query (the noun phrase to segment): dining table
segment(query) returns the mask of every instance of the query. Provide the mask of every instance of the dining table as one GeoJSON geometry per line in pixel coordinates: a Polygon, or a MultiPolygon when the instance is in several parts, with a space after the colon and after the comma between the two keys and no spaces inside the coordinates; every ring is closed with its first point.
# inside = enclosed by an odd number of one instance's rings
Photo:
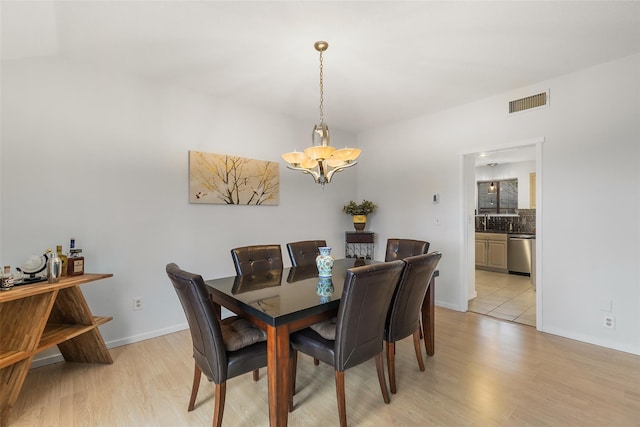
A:
{"type": "MultiPolygon", "coordinates": [[[[287,425],[288,417],[288,397],[290,361],[290,349],[289,334],[326,319],[336,316],[342,294],[344,281],[348,269],[362,265],[381,262],[360,258],[335,259],[331,278],[319,278],[316,266],[300,266],[206,280],[204,281],[219,318],[223,307],[246,319],[267,332],[267,369],[268,383],[269,425],[273,427],[282,427],[287,425]]],[[[422,312],[423,334],[427,355],[434,355],[434,278],[432,278],[423,303],[422,312]]]]}

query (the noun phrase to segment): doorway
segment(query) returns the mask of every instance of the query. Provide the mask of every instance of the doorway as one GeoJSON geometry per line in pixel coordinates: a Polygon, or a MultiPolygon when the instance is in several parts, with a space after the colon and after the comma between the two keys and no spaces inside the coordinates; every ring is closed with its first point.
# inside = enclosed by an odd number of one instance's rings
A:
{"type": "Polygon", "coordinates": [[[542,285],[540,256],[542,245],[541,209],[542,155],[542,145],[544,138],[526,141],[479,151],[468,152],[463,156],[464,210],[465,217],[466,277],[462,294],[467,298],[462,305],[470,311],[536,327],[540,331],[542,324],[541,307],[542,285]],[[508,273],[508,269],[493,269],[494,271],[476,270],[476,244],[475,235],[479,220],[477,208],[478,189],[477,182],[495,179],[510,179],[517,177],[523,191],[519,194],[518,215],[509,217],[508,214],[496,214],[490,219],[492,232],[508,234],[515,231],[514,224],[536,237],[531,258],[533,263],[530,277],[508,273]],[[528,228],[520,222],[527,219],[530,221],[528,228]]]}

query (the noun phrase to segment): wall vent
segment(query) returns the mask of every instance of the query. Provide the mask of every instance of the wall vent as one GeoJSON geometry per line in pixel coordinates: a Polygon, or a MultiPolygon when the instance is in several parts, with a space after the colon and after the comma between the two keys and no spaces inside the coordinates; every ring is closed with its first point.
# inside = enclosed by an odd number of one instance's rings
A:
{"type": "Polygon", "coordinates": [[[549,98],[548,91],[546,91],[534,95],[519,99],[515,100],[509,102],[509,112],[510,114],[519,112],[535,108],[547,106],[549,98]]]}

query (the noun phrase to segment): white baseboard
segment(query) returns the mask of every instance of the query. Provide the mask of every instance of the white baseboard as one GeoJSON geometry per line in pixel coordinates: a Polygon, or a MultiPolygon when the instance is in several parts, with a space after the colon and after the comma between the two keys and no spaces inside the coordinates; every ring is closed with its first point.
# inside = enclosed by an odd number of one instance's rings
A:
{"type": "MultiPolygon", "coordinates": [[[[106,342],[106,346],[110,349],[154,338],[183,330],[188,329],[188,323],[182,323],[166,328],[151,331],[141,334],[112,341],[106,342]]],[[[31,368],[36,368],[64,361],[62,354],[58,353],[35,358],[31,365],[31,368]]]]}
{"type": "Polygon", "coordinates": [[[619,351],[636,355],[640,355],[640,348],[624,344],[610,340],[604,340],[593,336],[581,334],[575,334],[559,328],[545,327],[540,332],[551,334],[570,339],[619,351]]]}
{"type": "Polygon", "coordinates": [[[188,323],[182,323],[166,328],[151,331],[141,334],[112,341],[106,343],[108,348],[114,348],[129,344],[146,340],[154,338],[176,332],[188,329],[188,323]]]}
{"type": "Polygon", "coordinates": [[[440,301],[435,301],[435,305],[439,307],[441,307],[456,311],[463,312],[465,311],[459,305],[451,304],[440,301]]]}

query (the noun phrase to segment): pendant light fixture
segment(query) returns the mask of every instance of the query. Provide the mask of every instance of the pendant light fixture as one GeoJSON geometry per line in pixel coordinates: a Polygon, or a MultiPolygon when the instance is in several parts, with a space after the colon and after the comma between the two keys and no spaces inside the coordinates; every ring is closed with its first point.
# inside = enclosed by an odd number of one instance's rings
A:
{"type": "Polygon", "coordinates": [[[328,127],[324,120],[323,64],[323,54],[328,48],[328,43],[325,41],[317,41],[314,45],[315,49],[319,52],[320,64],[320,122],[314,126],[312,134],[312,146],[307,148],[302,152],[295,151],[283,154],[282,158],[288,163],[287,168],[312,175],[316,183],[320,184],[324,188],[325,184],[330,182],[333,175],[337,172],[357,164],[356,160],[362,150],[355,148],[350,148],[336,149],[329,145],[330,139],[328,127]]]}
{"type": "Polygon", "coordinates": [[[492,183],[489,185],[487,193],[490,194],[495,194],[497,192],[497,188],[494,182],[490,182],[492,183]]]}

